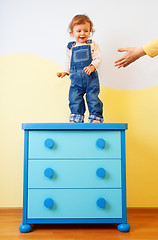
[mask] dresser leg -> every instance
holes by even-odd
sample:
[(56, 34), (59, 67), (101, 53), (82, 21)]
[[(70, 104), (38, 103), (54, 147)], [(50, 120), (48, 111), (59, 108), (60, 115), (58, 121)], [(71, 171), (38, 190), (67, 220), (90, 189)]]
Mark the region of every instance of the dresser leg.
[(121, 223), (123, 224), (119, 224), (117, 227), (119, 231), (124, 232), (129, 232), (130, 230), (130, 225), (127, 223)]
[(24, 224), (22, 223), (19, 227), (19, 231), (23, 233), (26, 233), (31, 231), (32, 230), (32, 226), (29, 224)]

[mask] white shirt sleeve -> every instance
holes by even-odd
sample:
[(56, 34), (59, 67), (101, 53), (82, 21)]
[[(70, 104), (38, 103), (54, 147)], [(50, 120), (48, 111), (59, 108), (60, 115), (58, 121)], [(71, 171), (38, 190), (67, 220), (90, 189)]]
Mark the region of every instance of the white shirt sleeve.
[(71, 50), (67, 48), (66, 55), (66, 61), (64, 69), (64, 72), (68, 72), (66, 73), (70, 74), (70, 68), (71, 54)]
[(95, 68), (97, 69), (99, 66), (101, 62), (102, 58), (100, 49), (98, 45), (93, 41), (92, 42), (91, 46), (92, 56), (92, 60), (91, 64), (94, 65)]

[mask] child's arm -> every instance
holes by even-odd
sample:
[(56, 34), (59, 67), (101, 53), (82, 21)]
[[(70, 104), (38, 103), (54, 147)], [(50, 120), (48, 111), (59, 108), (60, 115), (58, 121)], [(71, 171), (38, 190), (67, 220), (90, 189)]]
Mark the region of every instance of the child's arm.
[(61, 78), (65, 77), (65, 76), (70, 74), (70, 51), (67, 47), (66, 58), (66, 62), (65, 67), (63, 72), (58, 72), (57, 75), (60, 79)]
[(101, 58), (101, 52), (99, 46), (93, 41), (91, 45), (92, 53), (92, 61), (90, 65), (90, 66), (85, 67), (84, 70), (87, 75), (89, 75), (93, 72), (99, 67), (101, 60), (102, 56)]

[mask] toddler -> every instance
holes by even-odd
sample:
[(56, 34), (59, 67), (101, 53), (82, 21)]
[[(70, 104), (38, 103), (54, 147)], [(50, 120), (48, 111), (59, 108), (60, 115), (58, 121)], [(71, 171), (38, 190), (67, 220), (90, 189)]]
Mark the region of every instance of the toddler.
[(71, 83), (69, 94), (69, 106), (71, 112), (69, 122), (80, 123), (84, 122), (85, 104), (83, 96), (86, 94), (86, 99), (89, 111), (89, 122), (98, 123), (103, 122), (103, 118), (102, 113), (103, 105), (101, 101), (98, 96), (100, 89), (99, 81), (98, 76), (97, 69), (101, 61), (101, 55), (100, 50), (97, 44), (93, 41), (89, 39), (90, 33), (94, 32), (93, 28), (93, 24), (87, 15), (76, 15), (72, 20), (69, 26), (69, 30), (71, 35), (75, 38), (75, 41), (68, 43), (67, 48), (67, 56), (68, 60), (67, 61), (66, 69), (62, 72), (57, 73), (57, 76), (62, 78), (67, 75), (70, 75)]

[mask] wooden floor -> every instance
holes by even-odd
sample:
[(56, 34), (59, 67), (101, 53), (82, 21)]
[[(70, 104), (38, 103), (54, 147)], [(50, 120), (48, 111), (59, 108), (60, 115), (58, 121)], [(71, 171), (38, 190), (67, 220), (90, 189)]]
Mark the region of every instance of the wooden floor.
[(131, 226), (131, 231), (128, 233), (122, 233), (118, 231), (115, 224), (89, 225), (35, 225), (32, 232), (28, 233), (20, 233), (18, 228), (21, 223), (22, 217), (22, 209), (0, 209), (0, 240), (42, 240), (40, 239), (47, 240), (60, 240), (64, 239), (69, 240), (104, 240), (102, 239), (111, 240), (126, 240), (130, 239), (135, 240), (151, 240), (153, 239), (158, 240), (158, 209), (128, 209), (128, 222)]

